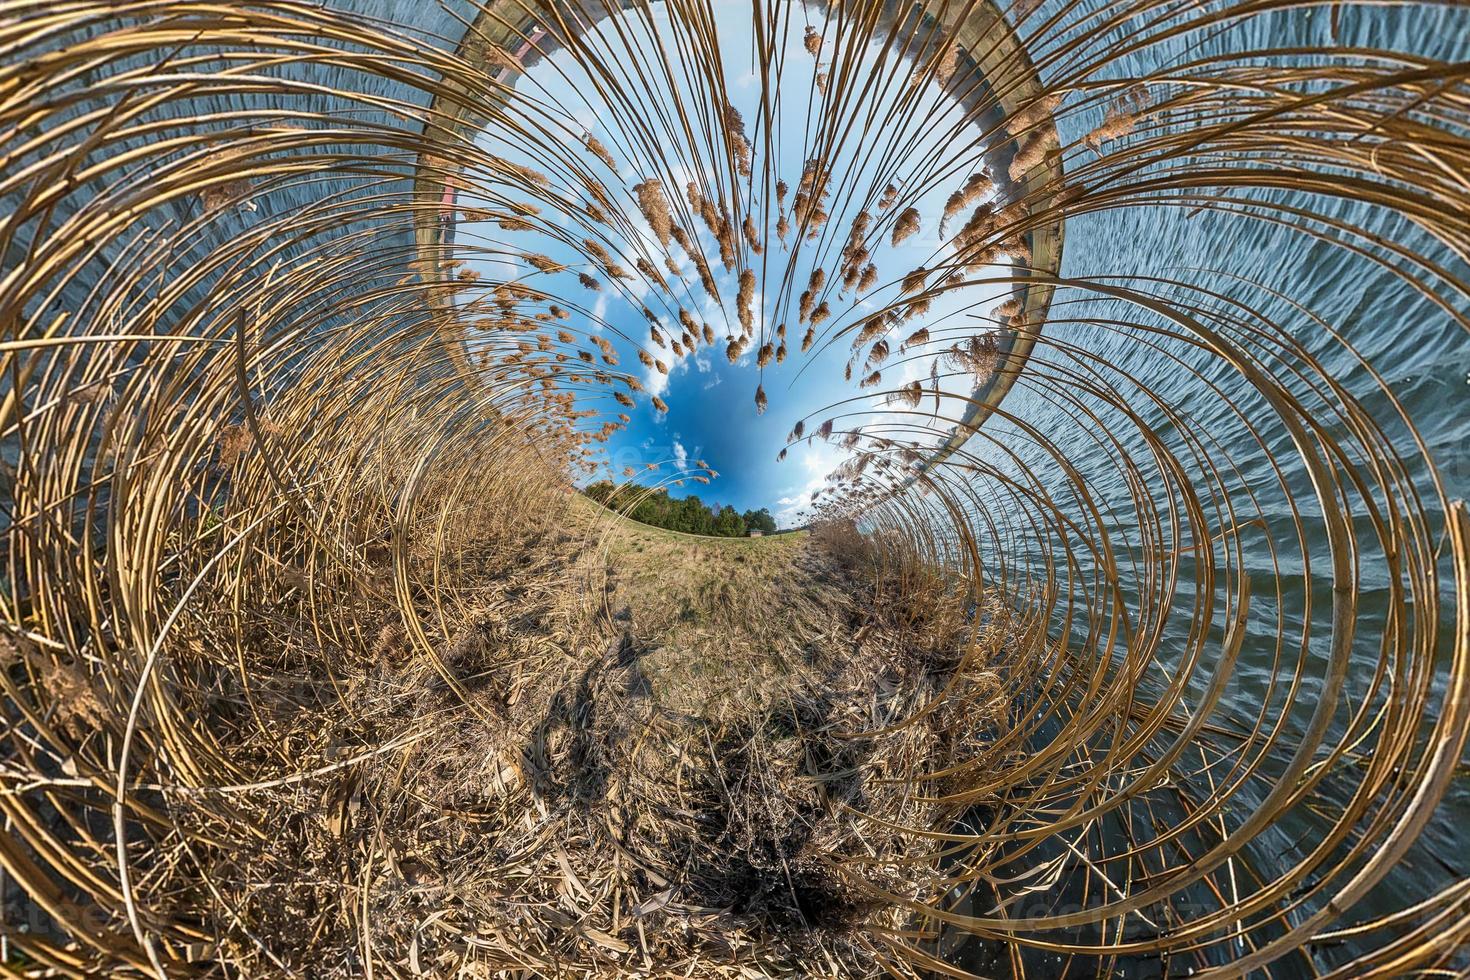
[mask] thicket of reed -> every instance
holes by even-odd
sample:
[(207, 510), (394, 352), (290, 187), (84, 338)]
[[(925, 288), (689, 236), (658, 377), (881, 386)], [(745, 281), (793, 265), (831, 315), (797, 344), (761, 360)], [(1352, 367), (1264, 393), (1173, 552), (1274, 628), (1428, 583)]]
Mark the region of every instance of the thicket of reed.
[[(815, 69), (801, 173), (777, 173), (771, 124), (730, 105), (711, 4), (670, 2), (666, 48), (592, 42), (622, 4), (525, 0), (451, 9), (451, 38), (316, 4), (0, 0), (0, 429), (5, 505), (0, 697), (4, 971), (22, 976), (436, 976), (1110, 974), (1449, 976), (1466, 970), (1470, 875), (1425, 859), (1408, 885), (1380, 887), (1418, 848), (1459, 772), (1470, 722), (1470, 521), (1380, 367), (1301, 297), (1226, 271), (1119, 264), (1115, 275), (1064, 276), (1060, 256), (1066, 223), (1111, 213), (1147, 232), (1166, 213), (1294, 230), (1305, 250), (1390, 280), (1461, 344), (1469, 327), (1470, 159), (1465, 64), (1355, 45), (1223, 50), (1210, 37), (1297, 9), (1294, 3), (754, 4), (754, 65), (769, 110), (791, 39)], [(762, 371), (846, 346), (851, 399), (792, 424), (791, 448), (830, 442), (845, 458), (817, 497), (818, 529), (769, 603), (805, 650), (754, 697), (736, 698), (617, 616), (604, 578), (638, 563), (566, 493), (634, 411), (670, 407), (612, 348), (615, 336), (660, 374), (698, 348), (751, 365), (754, 411), (784, 411)], [(593, 69), (617, 139), (583, 134), (511, 82), (554, 45)], [(912, 160), (904, 149), (939, 91), (986, 137)], [(1144, 76), (1127, 57), (1185, 35), (1199, 42)], [(594, 297), (611, 293), (643, 311), (636, 322), (600, 323)], [(932, 261), (888, 268), (885, 254), (934, 234)], [(677, 76), (686, 95), (652, 113), (643, 98)], [(1040, 428), (1006, 393), (1053, 410), (1058, 427)], [(1098, 357), (1099, 337), (1126, 340), (1126, 358)], [(516, 265), (491, 282), (476, 258)], [(1333, 4), (1348, 26), (1371, 5)], [(897, 94), (878, 120), (875, 85)]]

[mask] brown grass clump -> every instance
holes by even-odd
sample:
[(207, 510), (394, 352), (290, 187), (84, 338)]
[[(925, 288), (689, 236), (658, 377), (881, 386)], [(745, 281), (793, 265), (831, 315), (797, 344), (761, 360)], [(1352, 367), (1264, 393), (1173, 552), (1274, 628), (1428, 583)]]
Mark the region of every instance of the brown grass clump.
[(754, 313), (753, 306), (756, 280), (754, 270), (746, 269), (740, 273), (737, 300), (737, 313), (744, 334), (749, 335), (754, 331)]
[(668, 288), (667, 283), (660, 272), (644, 257), (640, 256), (635, 261), (635, 268), (652, 283), (664, 291)]
[(806, 25), (803, 40), (804, 47), (807, 52), (815, 58), (820, 56), (822, 45), (822, 38), (814, 25)]
[(653, 177), (632, 187), (640, 209), (649, 224), (661, 246), (667, 249), (672, 239), (672, 232), (674, 221), (661, 181)]
[(735, 160), (738, 173), (744, 177), (750, 177), (752, 170), (752, 148), (746, 133), (743, 115), (732, 105), (726, 102), (723, 121), (730, 151)]
[(1012, 136), (1020, 136), (1028, 131), (1049, 121), (1063, 100), (1062, 93), (1052, 93), (1032, 99), (1025, 106), (1009, 116), (1006, 122), (1006, 129)]
[(42, 685), (49, 692), (56, 720), (64, 730), (76, 737), (97, 730), (110, 715), (88, 673), (79, 664), (46, 658), (42, 663), (40, 676)]
[(890, 241), (891, 245), (897, 246), (915, 234), (919, 232), (921, 220), (917, 208), (910, 207), (901, 212), (892, 230)]
[(1018, 316), (1022, 313), (1024, 305), (1020, 297), (1012, 297), (991, 311), (991, 316), (999, 320), (1010, 319)]
[(617, 162), (608, 149), (599, 139), (590, 133), (586, 133), (584, 137), (584, 143), (589, 150), (611, 169), (615, 171), (619, 170)]
[(533, 253), (524, 253), (523, 258), (530, 264), (543, 273), (556, 273), (564, 270), (566, 266), (544, 255)]
[(1084, 142), (1095, 152), (1101, 153), (1102, 143), (1131, 134), (1145, 113), (1147, 101), (1147, 87), (1142, 85), (1134, 85), (1123, 91), (1108, 105), (1103, 122), (1084, 137)]
[(921, 381), (915, 380), (906, 385), (891, 397), (890, 401), (902, 404), (906, 407), (912, 409), (918, 408), (922, 400), (924, 389)]
[(806, 161), (792, 206), (792, 217), (799, 228), (807, 228), (809, 236), (816, 234), (829, 218), (825, 205), (829, 191), (830, 173), (821, 159), (813, 158)]
[(946, 202), (940, 224), (940, 236), (945, 236), (949, 221), (963, 209), (993, 191), (994, 183), (989, 174), (983, 170), (972, 174), (961, 188), (952, 193)]
[(798, 307), (798, 323), (806, 323), (809, 319), (815, 304), (815, 296), (812, 290), (808, 289), (803, 291), (799, 298)]
[(935, 57), (933, 64), (934, 79), (941, 85), (947, 84), (956, 72), (962, 48), (952, 40), (944, 41), (942, 47)]
[(977, 383), (986, 380), (994, 371), (998, 363), (999, 353), (997, 334), (988, 332), (970, 337), (945, 350), (944, 356), (947, 361), (958, 368), (969, 371), (975, 376)]
[[(258, 456), (258, 445), (256, 441), (255, 434), (244, 421), (224, 427), (219, 438), (217, 461), (220, 468), (224, 470), (236, 470), (247, 460)], [(288, 430), (284, 426), (265, 418), (257, 418), (257, 429), (263, 437), (279, 437), (286, 434)]]
[(246, 178), (238, 178), (215, 184), (200, 191), (199, 196), (202, 204), (207, 211), (219, 210), (236, 205), (253, 208), (253, 204), (248, 200), (254, 189), (254, 183)]
[(1010, 179), (1014, 182), (1021, 181), (1044, 160), (1049, 147), (1054, 146), (1054, 141), (1047, 132), (1032, 129), (1022, 140), (1020, 146), (1010, 164), (1008, 171)]
[(742, 230), (747, 245), (753, 254), (758, 255), (763, 254), (763, 248), (753, 216), (747, 213), (742, 224)]

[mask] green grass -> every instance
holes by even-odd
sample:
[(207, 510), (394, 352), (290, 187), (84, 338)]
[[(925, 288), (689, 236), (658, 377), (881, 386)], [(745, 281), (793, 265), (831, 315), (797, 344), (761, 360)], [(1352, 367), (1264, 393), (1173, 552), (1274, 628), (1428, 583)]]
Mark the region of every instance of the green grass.
[(625, 628), (654, 696), (671, 709), (692, 715), (718, 715), (734, 705), (743, 708), (790, 689), (792, 683), (813, 672), (814, 650), (831, 647), (831, 638), (845, 632), (850, 590), (840, 587), (834, 569), (812, 549), (809, 533), (798, 531), (755, 538), (708, 537), (661, 529), (620, 517), (583, 497), (572, 512), (590, 521), (605, 564), (608, 613)]

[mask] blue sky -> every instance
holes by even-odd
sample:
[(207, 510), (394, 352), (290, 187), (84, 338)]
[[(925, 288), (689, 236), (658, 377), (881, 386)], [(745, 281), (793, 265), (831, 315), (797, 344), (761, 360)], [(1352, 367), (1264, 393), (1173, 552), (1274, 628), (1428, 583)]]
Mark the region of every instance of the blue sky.
[[(630, 271), (641, 252), (664, 274), (666, 255), (683, 273), (665, 292), (639, 274), (591, 292), (578, 283), (578, 274), (604, 271), (577, 247), (555, 237), (558, 230), (575, 243), (588, 233), (582, 219), (539, 203), (545, 229), (508, 234), (492, 222), (461, 222), (456, 241), (496, 252), (465, 254), (485, 283), (514, 278), (568, 301), (571, 316), (554, 326), (611, 340), (622, 370), (636, 373), (645, 388), (624, 430), (607, 441), (608, 475), (621, 480), (624, 466), (640, 468), (640, 483), (675, 480), (700, 459), (720, 474), (712, 484), (669, 488), (744, 509), (768, 506), (783, 524), (799, 523), (811, 494), (849, 452), (819, 440), (794, 445), (784, 463), (776, 459), (797, 419), (811, 430), (836, 413), (838, 432), (860, 422), (868, 432), (907, 421), (885, 413), (885, 403), (857, 387), (867, 368), (859, 359), (850, 381), (844, 379), (850, 336), (823, 346), (824, 339), (899, 295), (899, 280), (913, 268), (934, 262), (943, 201), (983, 162), (979, 128), (969, 124), (950, 131), (963, 112), (939, 90), (924, 93), (924, 109), (882, 135), (905, 141), (898, 150), (864, 135), (851, 138), (833, 155), (829, 222), (818, 239), (782, 246), (775, 233), (774, 180), (785, 179), (794, 195), (823, 109), (811, 82), (839, 41), (819, 20), (810, 23), (830, 34), (818, 59), (804, 47), (805, 7), (787, 5), (780, 87), (772, 102), (774, 157), (765, 181), (760, 79), (752, 60), (753, 34), (748, 7), (716, 5), (727, 97), (743, 116), (754, 151), (753, 186), (740, 185), (743, 207), (758, 223), (763, 255), (743, 254), (756, 276), (756, 337), (736, 365), (726, 362), (726, 338), (739, 333), (736, 273), (721, 266), (717, 241), (696, 218), (687, 226), (703, 248), (723, 302), (717, 305), (701, 287), (694, 265), (677, 245), (664, 250), (637, 204), (632, 187), (651, 176), (661, 179), (667, 198), (682, 197), (691, 176), (721, 180), (707, 152), (697, 157), (686, 141), (660, 140), (665, 163), (602, 102), (569, 52), (560, 50), (515, 80), (528, 118), (559, 128), (573, 148), (590, 134), (604, 143), (618, 165), (615, 171), (589, 151), (576, 162), (606, 185), (618, 213), (611, 224), (633, 229), (609, 242), (609, 251)], [(905, 361), (898, 342), (920, 326), (959, 338), (991, 326), (990, 311), (1006, 294), (991, 287), (945, 294), (930, 311), (899, 327), (877, 393), (929, 376), (935, 350)], [(839, 289), (839, 257), (854, 218), (866, 201), (874, 221), (869, 237), (879, 285), (861, 297)], [(810, 355), (801, 354), (797, 297), (820, 262), (830, 284), (824, 294), (832, 311)], [(679, 336), (679, 308), (712, 327), (716, 342), (677, 356), (650, 343), (644, 305), (655, 312), (666, 335)], [(889, 232), (901, 206), (882, 212), (871, 204), (888, 183), (897, 183), (923, 216), (919, 233), (894, 247)], [(487, 132), (479, 141), (488, 151), (519, 164), (546, 167), (536, 153)], [(787, 325), (788, 359), (758, 369), (754, 354), (781, 322)], [(884, 120), (908, 74), (901, 71), (888, 91), (875, 90), (861, 109)], [(554, 192), (573, 202), (589, 196), (571, 173), (548, 172)], [(568, 264), (566, 271), (539, 273), (517, 257), (518, 249)], [(644, 100), (693, 104), (689, 91), (656, 87)], [(669, 50), (676, 49), (665, 9), (657, 7), (654, 27)], [(865, 47), (859, 78), (877, 77), (878, 47)], [(623, 411), (607, 393), (586, 399), (610, 418)], [(940, 383), (945, 390), (969, 392), (973, 378), (951, 374)], [(623, 43), (605, 20), (596, 32), (601, 42), (621, 52)], [(668, 366), (667, 376), (638, 362), (639, 345)], [(651, 43), (644, 26), (623, 18), (636, 47)], [(758, 415), (753, 396), (763, 384), (770, 408)], [(667, 415), (654, 410), (646, 396), (657, 393), (670, 406)], [(493, 208), (494, 202), (467, 194), (460, 202)], [(830, 411), (826, 407), (861, 395), (861, 403)], [(950, 426), (937, 423), (927, 438), (937, 441)], [(941, 174), (926, 173), (935, 159), (943, 161)], [(611, 63), (627, 65), (633, 56), (624, 53)], [(656, 474), (642, 467), (661, 463)]]

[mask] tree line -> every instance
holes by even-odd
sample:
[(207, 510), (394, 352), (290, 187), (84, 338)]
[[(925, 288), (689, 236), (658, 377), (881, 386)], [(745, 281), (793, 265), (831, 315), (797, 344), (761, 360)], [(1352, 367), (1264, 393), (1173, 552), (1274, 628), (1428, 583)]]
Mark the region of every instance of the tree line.
[(649, 525), (679, 532), (712, 536), (743, 537), (753, 530), (773, 534), (777, 529), (777, 524), (767, 508), (738, 512), (728, 504), (714, 509), (695, 494), (676, 499), (663, 488), (652, 490), (634, 485), (625, 485), (620, 488), (608, 480), (588, 484), (583, 490), (586, 495), (604, 506), (624, 513), (630, 518)]

